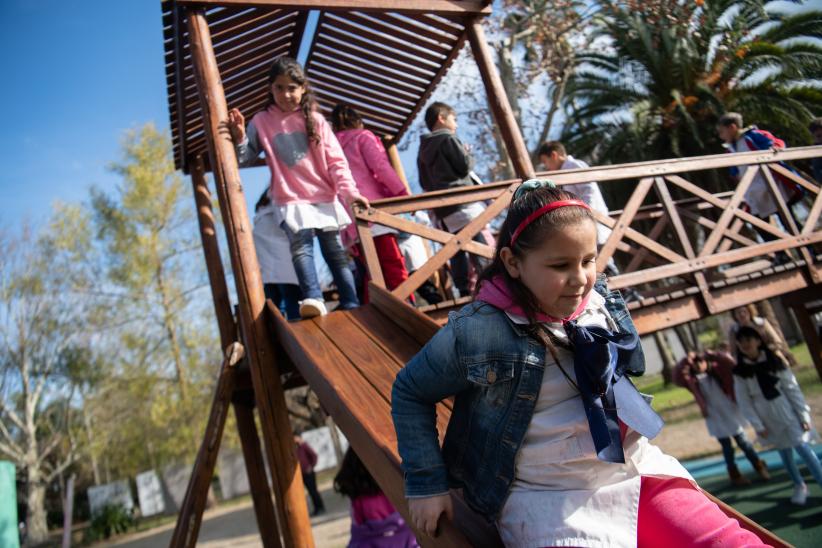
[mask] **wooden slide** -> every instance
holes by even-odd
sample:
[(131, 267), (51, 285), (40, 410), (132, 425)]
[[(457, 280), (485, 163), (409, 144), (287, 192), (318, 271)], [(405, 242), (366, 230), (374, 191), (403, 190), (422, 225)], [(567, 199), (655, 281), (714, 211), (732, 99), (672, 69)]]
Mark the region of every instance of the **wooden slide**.
[[(298, 322), (287, 322), (269, 300), (268, 308), (278, 341), (297, 369), (318, 396), (322, 404), (347, 437), (351, 445), (389, 498), (408, 521), (407, 509), (403, 493), (403, 481), (395, 435), (390, 412), (391, 387), (396, 374), (404, 365), (434, 334), (440, 327), (434, 320), (399, 300), (388, 292), (372, 284), (370, 288), (371, 303), (367, 306)], [(457, 493), (451, 492), (455, 505), (455, 519), (453, 523), (441, 521), (441, 534), (433, 539), (417, 532), (418, 539), (426, 546), (502, 546), (501, 541), (494, 527), (468, 508)], [(707, 494), (726, 514), (739, 520), (740, 524), (774, 546), (791, 546), (721, 501)], [(439, 433), (443, 436), (450, 416), (451, 404), (447, 401), (438, 404), (437, 421)]]

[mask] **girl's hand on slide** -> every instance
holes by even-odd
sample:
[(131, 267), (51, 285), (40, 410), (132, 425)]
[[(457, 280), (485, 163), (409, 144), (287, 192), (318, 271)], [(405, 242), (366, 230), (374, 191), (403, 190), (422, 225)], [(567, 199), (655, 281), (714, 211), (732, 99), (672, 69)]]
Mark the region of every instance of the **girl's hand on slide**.
[(369, 201), (366, 197), (359, 195), (361, 196), (354, 197), (352, 201), (353, 205), (359, 205), (364, 208), (367, 209), (371, 206)]
[(447, 519), (453, 520), (453, 508), (451, 499), (449, 494), (431, 497), (408, 499), (409, 509), (414, 526), (419, 530), (424, 532), (432, 537), (437, 535), (437, 525), (440, 517), (443, 513)]

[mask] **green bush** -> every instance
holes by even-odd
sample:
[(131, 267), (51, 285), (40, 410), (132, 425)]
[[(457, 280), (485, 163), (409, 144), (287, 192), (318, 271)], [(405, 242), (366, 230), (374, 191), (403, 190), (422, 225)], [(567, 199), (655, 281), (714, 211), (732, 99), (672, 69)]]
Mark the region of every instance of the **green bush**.
[(88, 541), (94, 541), (107, 539), (113, 535), (125, 533), (130, 528), (134, 525), (134, 519), (130, 511), (126, 510), (122, 505), (106, 505), (93, 518), (90, 526), (87, 532), (88, 537)]

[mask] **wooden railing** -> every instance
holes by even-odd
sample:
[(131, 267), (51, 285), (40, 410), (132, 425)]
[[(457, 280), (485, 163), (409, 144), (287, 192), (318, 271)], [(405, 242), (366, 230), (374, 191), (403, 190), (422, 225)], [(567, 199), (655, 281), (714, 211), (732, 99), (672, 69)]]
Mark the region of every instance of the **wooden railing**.
[[(822, 156), (822, 146), (818, 146), (636, 163), (538, 174), (560, 185), (597, 181), (606, 193), (609, 185), (631, 185), (632, 190), (625, 206), (606, 215), (595, 211), (596, 220), (613, 231), (596, 259), (601, 271), (612, 256), (620, 266), (620, 273), (608, 279), (613, 288), (635, 288), (641, 297), (630, 304), (641, 332), (650, 332), (762, 299), (822, 284), (822, 256), (817, 254), (822, 241), (820, 184), (784, 166), (793, 162)], [(377, 201), (369, 209), (356, 211), (357, 226), (373, 282), (385, 288), (369, 224), (374, 223), (419, 236), (442, 246), (427, 263), (391, 293), (404, 300), (460, 250), (491, 259), (494, 248), (472, 241), (473, 237), (508, 206), (520, 180), (510, 180), (483, 185)], [(490, 203), (484, 213), (454, 234), (402, 218), (399, 214), (478, 201)], [(767, 222), (746, 211), (743, 198), (757, 173), (762, 173), (788, 226), (780, 227)], [(711, 194), (700, 185), (710, 170), (720, 170), (718, 180), (725, 180), (727, 167), (750, 165), (735, 188)], [(806, 190), (802, 201), (808, 216), (795, 220), (777, 187), (776, 173)], [(788, 261), (772, 261), (778, 252), (791, 253)], [(767, 234), (774, 239), (760, 242), (756, 232)]]

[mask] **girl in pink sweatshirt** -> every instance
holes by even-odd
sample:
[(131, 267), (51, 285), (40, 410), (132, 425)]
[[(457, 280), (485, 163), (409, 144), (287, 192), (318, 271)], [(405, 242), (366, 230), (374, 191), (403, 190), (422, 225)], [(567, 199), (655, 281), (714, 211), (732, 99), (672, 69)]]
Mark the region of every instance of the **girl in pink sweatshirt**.
[[(358, 189), (361, 194), (370, 200), (407, 195), (409, 191), (388, 160), (386, 152), (379, 138), (369, 130), (365, 129), (359, 113), (351, 106), (339, 103), (333, 110), (331, 116), (332, 126), (345, 154)], [(379, 261), (387, 288), (391, 290), (397, 287), (409, 277), (403, 256), (397, 242), (397, 230), (374, 224), (372, 232)], [(351, 247), (364, 281), (367, 282), (368, 275), (363, 251), (359, 243), (356, 228), (352, 223), (342, 233), (343, 244), (347, 247)], [(364, 283), (362, 293), (364, 302), (367, 302), (367, 283)]]
[(314, 236), (318, 238), (322, 254), (331, 271), (340, 296), (340, 309), (351, 309), (359, 305), (347, 254), (341, 243), (340, 230), (352, 222), (340, 199), (348, 206), (359, 204), (368, 207), (368, 200), (359, 193), (340, 145), (323, 116), (316, 111), (307, 80), (300, 64), (292, 58), (280, 57), (272, 64), (268, 78), (269, 90), (267, 107), (255, 115), (246, 128), (244, 115), (236, 108), (229, 112), (228, 127), (235, 142), (240, 165), (250, 165), (262, 153), (271, 172), (271, 197), (282, 217), (282, 226), (289, 240), (291, 256), (303, 296), (300, 306), (300, 315), (304, 318), (327, 314), (315, 267), (313, 254)]

